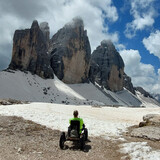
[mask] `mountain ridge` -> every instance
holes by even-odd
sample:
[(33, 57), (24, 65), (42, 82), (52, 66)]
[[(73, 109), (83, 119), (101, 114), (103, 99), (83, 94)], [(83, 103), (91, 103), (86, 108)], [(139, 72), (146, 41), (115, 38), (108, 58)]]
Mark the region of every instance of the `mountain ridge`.
[[(54, 78), (54, 75), (58, 77), (58, 79), (68, 84), (72, 84), (87, 83), (90, 81), (109, 99), (109, 102), (113, 100), (112, 94), (117, 94), (119, 92), (124, 93), (128, 92), (127, 96), (134, 94), (129, 98), (136, 98), (136, 89), (134, 88), (130, 78), (125, 74), (124, 69), (125, 66), (122, 58), (115, 48), (114, 44), (109, 40), (103, 40), (100, 45), (91, 54), (91, 50), (88, 35), (87, 37), (87, 32), (84, 28), (84, 24), (82, 19), (78, 17), (72, 20), (73, 21), (68, 23), (56, 33), (55, 33), (51, 39), (49, 39), (49, 27), (47, 22), (44, 22), (39, 25), (37, 20), (33, 21), (30, 29), (20, 30), (16, 30), (14, 36), (13, 40), (13, 44), (12, 59), (8, 69), (15, 70), (20, 70), (25, 72), (29, 71), (34, 74), (46, 79)], [(137, 97), (137, 103), (129, 103), (122, 95), (122, 99), (118, 96), (121, 102), (116, 104), (115, 102), (109, 103), (109, 105), (120, 105), (124, 106), (125, 103), (128, 106), (140, 106), (141, 105)], [(44, 94), (48, 91), (44, 88)], [(51, 103), (54, 100), (50, 100)], [(83, 102), (87, 104), (89, 103)]]

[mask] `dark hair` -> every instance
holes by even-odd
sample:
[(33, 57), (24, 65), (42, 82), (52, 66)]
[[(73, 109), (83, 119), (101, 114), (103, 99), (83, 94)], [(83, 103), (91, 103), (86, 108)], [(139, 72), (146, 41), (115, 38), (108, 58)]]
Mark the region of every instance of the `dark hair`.
[(74, 117), (77, 117), (78, 115), (78, 111), (76, 109), (73, 113)]

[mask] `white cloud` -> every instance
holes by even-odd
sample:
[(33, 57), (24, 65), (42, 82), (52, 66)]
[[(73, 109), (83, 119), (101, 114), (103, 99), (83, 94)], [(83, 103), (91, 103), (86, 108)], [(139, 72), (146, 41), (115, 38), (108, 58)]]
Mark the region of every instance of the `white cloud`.
[(150, 92), (160, 93), (160, 68), (158, 72), (159, 74), (158, 76), (155, 71), (153, 66), (149, 64), (145, 64), (141, 62), (141, 57), (138, 50), (134, 50), (130, 49), (132, 50), (124, 50), (120, 51), (120, 55), (121, 55), (124, 61), (125, 65), (125, 73), (131, 77), (132, 78), (132, 82), (134, 86), (140, 86), (144, 88), (146, 90)]
[[(36, 19), (40, 22), (47, 21), (49, 24), (51, 32), (51, 37), (59, 29), (74, 18), (74, 17), (79, 16), (84, 20), (85, 29), (87, 29), (90, 42), (93, 51), (100, 43), (104, 39), (110, 39), (114, 42), (117, 42), (119, 37), (117, 32), (113, 33), (108, 33), (108, 26), (104, 25), (104, 19), (106, 18), (110, 21), (115, 22), (118, 18), (117, 11), (111, 0), (81, 0), (44, 0), (46, 1), (41, 0), (37, 1), (29, 0), (28, 1), (16, 0), (12, 1), (8, 0), (0, 0), (0, 33), (1, 37), (0, 42), (0, 48), (4, 48), (7, 44), (11, 47), (13, 36), (15, 30), (21, 28), (26, 29), (24, 28), (29, 28), (33, 20)], [(5, 54), (0, 50), (0, 59)], [(10, 56), (12, 56), (10, 52), (5, 53)], [(7, 68), (7, 63), (6, 66)]]
[(160, 79), (160, 69), (158, 69), (158, 74)]
[(127, 38), (132, 38), (136, 35), (136, 31), (146, 29), (146, 27), (150, 27), (153, 26), (154, 22), (154, 17), (156, 16), (156, 12), (153, 6), (153, 2), (156, 0), (132, 0), (131, 3), (131, 8), (130, 13), (133, 17), (133, 21), (129, 23), (126, 24), (126, 28), (125, 32), (124, 32)]
[(154, 93), (159, 93), (160, 95), (160, 69), (158, 69), (158, 78), (156, 79), (158, 79), (156, 84), (154, 86), (153, 84), (153, 89)]
[(112, 5), (112, 1), (110, 0), (105, 1), (107, 0), (96, 1), (98, 0), (89, 0), (92, 5), (93, 3), (93, 6), (99, 7), (105, 12), (104, 16), (106, 19), (106, 17), (112, 21), (116, 21), (118, 18), (118, 16), (116, 8)]
[(44, 12), (38, 19), (41, 21), (45, 21), (49, 22), (52, 36), (58, 29), (59, 29), (64, 26), (64, 24), (72, 20), (73, 17), (80, 16), (84, 21), (85, 27), (87, 30), (91, 45), (92, 50), (94, 50), (100, 43), (103, 39), (110, 39), (114, 42), (118, 42), (118, 34), (117, 32), (113, 33), (108, 33), (108, 27), (103, 25), (104, 21), (105, 17), (106, 18), (113, 22), (117, 20), (118, 18), (117, 10), (116, 9), (112, 4), (111, 0), (100, 0), (102, 1), (96, 0), (87, 0), (89, 1), (83, 0), (71, 0), (65, 1), (67, 0), (59, 1), (55, 1), (47, 0), (47, 3), (45, 0), (45, 5), (47, 6), (48, 12), (45, 14)]
[(126, 49), (126, 48), (124, 44), (117, 43), (116, 45), (115, 43), (115, 46), (117, 50), (118, 51), (122, 51)]
[(156, 56), (160, 59), (160, 32), (158, 29), (155, 33), (151, 33), (149, 37), (148, 38), (144, 38), (143, 41), (143, 43), (145, 47), (150, 53), (150, 54), (154, 54)]
[(23, 25), (27, 23), (23, 23), (26, 21), (16, 18), (18, 17), (14, 17), (14, 21), (13, 18), (13, 16), (11, 15), (7, 15), (7, 14), (5, 15), (1, 15), (0, 22), (1, 26), (0, 24), (0, 30), (1, 36), (0, 41), (0, 45), (5, 45), (3, 44), (10, 43), (11, 45), (12, 41), (15, 27), (17, 29), (21, 28), (21, 26), (25, 26)]

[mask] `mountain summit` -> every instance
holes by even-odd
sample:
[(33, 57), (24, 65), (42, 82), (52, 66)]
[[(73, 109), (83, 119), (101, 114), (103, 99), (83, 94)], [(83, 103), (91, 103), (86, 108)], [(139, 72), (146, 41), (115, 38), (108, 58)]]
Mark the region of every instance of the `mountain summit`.
[[(30, 29), (20, 30), (16, 30), (14, 35), (12, 57), (11, 62), (7, 71), (14, 70), (28, 71), (39, 76), (44, 79), (50, 79), (54, 78), (54, 74), (56, 75), (54, 80), (48, 88), (44, 87), (43, 89), (40, 87), (39, 91), (34, 93), (39, 95), (40, 90), (42, 89), (42, 94), (39, 99), (36, 95), (36, 98), (39, 101), (65, 103), (67, 104), (70, 98), (72, 104), (82, 103), (86, 104), (90, 104), (89, 100), (94, 100), (94, 104), (112, 105), (119, 106), (139, 106), (142, 104), (143, 94), (135, 89), (132, 84), (131, 79), (124, 72), (124, 68), (125, 66), (122, 58), (116, 49), (113, 43), (109, 40), (103, 40), (97, 48), (91, 53), (90, 43), (87, 34), (87, 32), (84, 28), (84, 24), (81, 18), (77, 17), (56, 32), (50, 40), (49, 36), (50, 33), (48, 23), (44, 22), (39, 25), (37, 21), (33, 21)], [(57, 96), (63, 94), (53, 90), (51, 93), (47, 94), (51, 88), (54, 90), (56, 89), (51, 85), (56, 85), (61, 82), (56, 80), (57, 76), (59, 80), (70, 85), (73, 84), (79, 84), (79, 86), (72, 86), (66, 87), (64, 84), (63, 87), (68, 88), (70, 87), (78, 91), (74, 94), (82, 95), (80, 97), (85, 100), (77, 102), (74, 96), (72, 98), (66, 95), (66, 101), (53, 99), (54, 92), (57, 92)], [(27, 88), (31, 90), (33, 89), (33, 83), (38, 87), (40, 83), (27, 81), (29, 82), (24, 86), (32, 86)], [(14, 95), (10, 94), (6, 91), (6, 87), (1, 89), (8, 93), (5, 97), (11, 98), (15, 98)], [(19, 92), (24, 94), (21, 96), (16, 97), (16, 99), (21, 99), (26, 93), (25, 91), (21, 91), (23, 87), (21, 87)], [(94, 90), (99, 90), (98, 94), (102, 96), (100, 97), (93, 95)], [(8, 77), (6, 77), (6, 81), (2, 80), (1, 85), (6, 85)], [(79, 83), (87, 83), (92, 82), (94, 86), (90, 84), (84, 84), (85, 88)], [(27, 98), (28, 101), (34, 101), (33, 98)], [(44, 84), (43, 79), (42, 81), (43, 86), (47, 86), (47, 83)], [(157, 102), (151, 101), (158, 106)], [(8, 74), (6, 75), (10, 76), (13, 74)], [(81, 90), (85, 90), (82, 94)], [(45, 100), (44, 94), (47, 96)], [(68, 90), (67, 93), (72, 91)], [(10, 71), (12, 72), (16, 74), (14, 71)]]
[(51, 56), (50, 63), (51, 61), (51, 66), (54, 71), (54, 72), (59, 79), (66, 83), (78, 83), (87, 82), (88, 80), (88, 76), (90, 61), (91, 53), (90, 44), (88, 39), (87, 32), (88, 31), (84, 30), (84, 25), (82, 19), (78, 18), (74, 19), (73, 20), (73, 21), (67, 24), (54, 35), (50, 41), (49, 50), (49, 52)]
[(123, 81), (124, 67), (124, 63), (120, 55), (115, 48), (112, 42), (107, 40), (103, 40), (101, 43), (101, 45), (96, 48), (97, 49), (93, 51), (91, 60), (90, 75), (90, 79), (94, 84), (95, 82), (97, 83), (101, 86), (112, 91), (118, 91), (123, 90)]
[(47, 53), (48, 47), (47, 49), (47, 44), (46, 39), (44, 35), (39, 26), (38, 22), (35, 19), (32, 24), (30, 29), (20, 30), (16, 30), (14, 34), (13, 43), (12, 57), (11, 62), (9, 66), (9, 69), (18, 69), (22, 71), (30, 71), (31, 73), (36, 74), (43, 78), (53, 78), (53, 71), (50, 65), (49, 55)]

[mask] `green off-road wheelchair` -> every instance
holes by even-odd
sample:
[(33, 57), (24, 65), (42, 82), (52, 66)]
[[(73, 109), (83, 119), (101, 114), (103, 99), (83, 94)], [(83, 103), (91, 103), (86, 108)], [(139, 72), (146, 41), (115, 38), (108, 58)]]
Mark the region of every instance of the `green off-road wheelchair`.
[(59, 144), (60, 148), (63, 149), (65, 148), (65, 142), (68, 141), (72, 141), (79, 145), (81, 150), (83, 150), (85, 146), (85, 141), (87, 141), (88, 137), (88, 131), (85, 127), (85, 125), (83, 125), (82, 132), (80, 132), (80, 121), (76, 120), (72, 120), (70, 126), (68, 128), (68, 132), (66, 135), (65, 132), (62, 132), (60, 137)]

